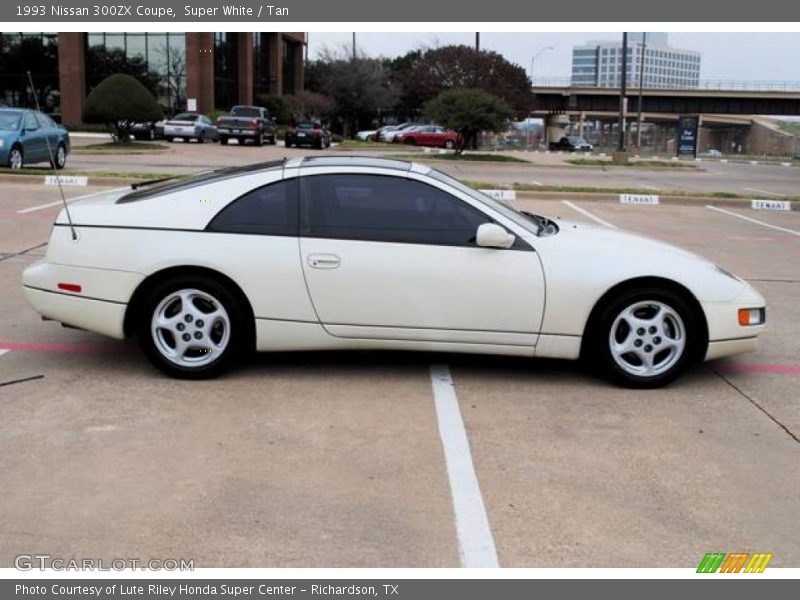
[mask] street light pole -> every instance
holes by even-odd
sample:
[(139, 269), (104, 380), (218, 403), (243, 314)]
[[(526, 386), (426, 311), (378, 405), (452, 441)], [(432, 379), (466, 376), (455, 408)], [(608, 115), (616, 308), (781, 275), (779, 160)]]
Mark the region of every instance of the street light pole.
[(535, 60), (544, 52), (550, 50), (554, 50), (554, 46), (548, 46), (543, 48), (542, 48), (536, 53), (531, 57), (531, 69), (530, 74), (531, 84), (533, 84), (534, 76), (534, 70)]
[(626, 123), (625, 114), (625, 102), (627, 78), (627, 55), (628, 39), (627, 32), (623, 32), (622, 52), (620, 97), (619, 110), (619, 129), (618, 152), (625, 152), (625, 128)]
[(643, 33), (640, 61), (639, 84), (638, 111), (636, 144), (637, 150), (641, 151), (641, 134), (643, 114), (643, 109), (642, 105), (643, 97), (643, 89), (645, 69), (646, 48), (646, 40), (647, 32)]
[(356, 32), (352, 32), (352, 59), (356, 61)]
[(478, 53), (480, 50), (480, 33), (476, 31), (475, 36), (475, 48)]

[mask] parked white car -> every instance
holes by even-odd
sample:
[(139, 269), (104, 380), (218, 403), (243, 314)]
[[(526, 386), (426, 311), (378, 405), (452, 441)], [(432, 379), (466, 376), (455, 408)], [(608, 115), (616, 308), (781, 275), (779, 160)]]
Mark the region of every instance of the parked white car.
[(575, 359), (583, 355), (623, 385), (652, 388), (672, 381), (693, 362), (753, 350), (765, 323), (765, 301), (749, 284), (700, 257), (661, 242), (607, 228), (518, 212), (428, 166), (393, 160), (355, 157), (308, 157), (216, 171), (76, 202), (70, 206), (76, 240), (63, 209), (55, 223), (45, 259), (25, 269), (22, 282), (27, 299), (41, 316), (116, 338), (135, 336), (151, 362), (173, 376), (200, 378), (219, 374), (247, 350), (391, 349), (468, 352)]

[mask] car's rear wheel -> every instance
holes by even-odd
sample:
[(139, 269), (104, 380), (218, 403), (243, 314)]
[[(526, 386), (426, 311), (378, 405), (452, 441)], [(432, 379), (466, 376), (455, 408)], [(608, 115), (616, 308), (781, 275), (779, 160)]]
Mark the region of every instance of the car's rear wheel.
[(406, 138), (404, 141), (405, 144), (410, 145), (416, 145), (416, 140), (413, 138)]
[(243, 311), (234, 296), (213, 279), (197, 276), (176, 278), (157, 287), (150, 293), (143, 305), (138, 331), (139, 342), (148, 359), (157, 367), (173, 377), (192, 379), (202, 379), (216, 376), (223, 372), (240, 352), (244, 332)]
[(173, 137), (165, 137), (165, 140), (169, 143), (173, 143), (175, 138)]
[(595, 354), (603, 371), (619, 384), (634, 388), (657, 388), (672, 382), (690, 366), (697, 356), (700, 335), (697, 316), (681, 296), (667, 289), (651, 288), (626, 292), (608, 304), (601, 314), (593, 338)]
[(227, 145), (228, 143), (228, 137), (226, 136), (220, 136), (219, 139), (220, 144), (223, 145)]
[(445, 148), (448, 149), (454, 149), (455, 147), (455, 142), (452, 140), (446, 140), (445, 143)]
[(284, 144), (286, 148), (290, 148), (292, 145), (291, 141), (290, 141), (287, 139), (286, 139)]
[(8, 167), (12, 169), (21, 169), (24, 163), (24, 156), (22, 148), (19, 146), (15, 146), (10, 149), (8, 160)]
[(254, 144), (259, 147), (263, 145), (264, 139), (263, 133), (258, 133), (254, 139)]

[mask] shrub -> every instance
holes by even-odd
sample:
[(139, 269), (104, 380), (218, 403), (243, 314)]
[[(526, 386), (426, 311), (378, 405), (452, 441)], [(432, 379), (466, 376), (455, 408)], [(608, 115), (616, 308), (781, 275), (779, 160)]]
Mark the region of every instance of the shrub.
[(163, 111), (150, 91), (140, 82), (132, 76), (123, 74), (114, 74), (101, 81), (90, 93), (86, 99), (83, 110), (83, 120), (87, 123), (97, 123), (104, 124), (110, 127), (115, 137), (121, 141), (129, 141), (131, 129), (134, 123), (155, 121), (163, 118)]

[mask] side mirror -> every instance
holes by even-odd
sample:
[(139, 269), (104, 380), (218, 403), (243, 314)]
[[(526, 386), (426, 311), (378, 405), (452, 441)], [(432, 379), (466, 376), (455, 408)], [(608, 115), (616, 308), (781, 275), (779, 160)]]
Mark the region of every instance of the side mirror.
[(476, 236), (476, 243), (479, 247), (498, 248), (511, 248), (515, 242), (516, 238), (513, 234), (508, 233), (506, 229), (499, 225), (494, 223), (483, 223), (478, 228)]

